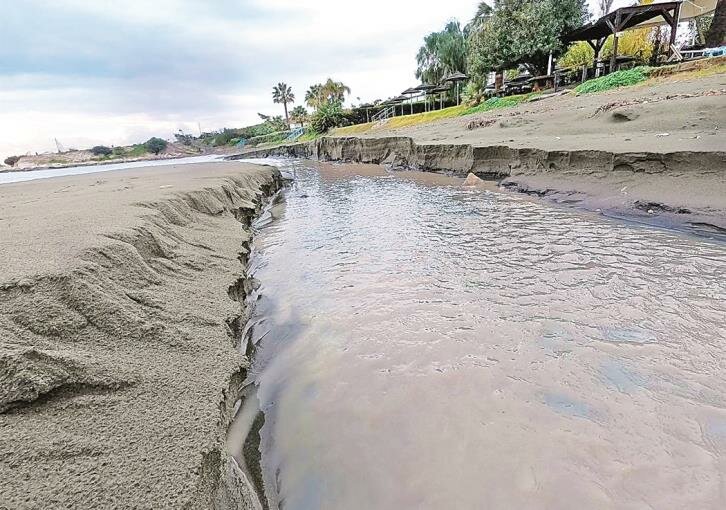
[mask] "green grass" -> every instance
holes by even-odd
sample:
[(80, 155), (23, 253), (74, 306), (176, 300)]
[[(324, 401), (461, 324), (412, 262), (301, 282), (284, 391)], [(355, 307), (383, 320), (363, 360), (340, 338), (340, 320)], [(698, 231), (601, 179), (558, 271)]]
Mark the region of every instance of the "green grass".
[(147, 150), (144, 144), (137, 144), (132, 147), (129, 151), (126, 152), (121, 156), (126, 157), (140, 157), (146, 155), (148, 151)]
[[(316, 133), (311, 130), (306, 130), (304, 134), (297, 139), (296, 142), (307, 142), (312, 141), (320, 137), (321, 136), (317, 133)], [(350, 126), (353, 127), (355, 126)]]
[(650, 72), (650, 68), (645, 66), (640, 66), (632, 69), (619, 71), (614, 73), (587, 81), (576, 87), (574, 91), (578, 94), (584, 94), (601, 92), (612, 89), (621, 87), (634, 85), (644, 81), (648, 78)]
[(467, 115), (485, 112), (496, 109), (513, 107), (518, 105), (523, 102), (524, 102), (539, 94), (536, 93), (531, 93), (529, 94), (525, 94), (502, 97), (494, 97), (490, 98), (478, 105), (467, 109), (462, 115)]
[(367, 132), (371, 130), (374, 124), (372, 123), (364, 123), (348, 126), (336, 128), (332, 130), (332, 134), (339, 135), (352, 135), (359, 134)]
[(396, 117), (389, 119), (384, 126), (388, 129), (393, 129), (405, 127), (427, 123), (443, 119), (461, 116), (467, 107), (463, 105), (428, 112)]

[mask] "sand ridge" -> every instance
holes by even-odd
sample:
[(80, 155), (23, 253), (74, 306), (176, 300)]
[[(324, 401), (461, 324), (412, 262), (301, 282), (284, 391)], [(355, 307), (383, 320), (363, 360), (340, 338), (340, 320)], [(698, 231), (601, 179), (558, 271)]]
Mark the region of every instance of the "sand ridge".
[(267, 197), (281, 186), (278, 170), (231, 162), (119, 171), (0, 186), (0, 252), (4, 261), (0, 281), (0, 465), (0, 508), (207, 508), (217, 505), (253, 508), (255, 499), (240, 470), (230, 461), (222, 445), (248, 362), (237, 350), (238, 325), (245, 315), (241, 297), (229, 291), (244, 274), (251, 233), (248, 225)]

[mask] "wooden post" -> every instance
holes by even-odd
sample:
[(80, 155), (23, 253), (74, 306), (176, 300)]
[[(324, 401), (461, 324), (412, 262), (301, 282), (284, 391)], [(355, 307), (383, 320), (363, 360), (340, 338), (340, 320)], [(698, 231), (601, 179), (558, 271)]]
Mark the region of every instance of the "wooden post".
[(613, 48), (611, 57), (610, 68), (611, 73), (615, 71), (615, 67), (617, 62), (618, 40), (618, 33), (621, 27), (621, 14), (619, 10), (616, 13), (616, 18), (614, 26), (610, 24), (611, 30), (612, 28), (614, 38), (613, 43)]
[(677, 29), (679, 21), (681, 4), (677, 4), (674, 10), (673, 18), (671, 24), (670, 36), (669, 49), (669, 55), (673, 56), (675, 49), (675, 45), (677, 33)]

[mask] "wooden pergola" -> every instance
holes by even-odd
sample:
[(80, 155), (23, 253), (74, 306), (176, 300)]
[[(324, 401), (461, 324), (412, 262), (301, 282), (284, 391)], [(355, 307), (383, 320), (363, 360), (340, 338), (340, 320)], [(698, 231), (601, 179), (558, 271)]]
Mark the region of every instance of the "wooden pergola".
[(682, 1), (673, 1), (620, 8), (589, 24), (583, 26), (567, 34), (563, 39), (567, 42), (585, 41), (595, 50), (595, 60), (597, 60), (606, 40), (612, 34), (614, 38), (610, 66), (611, 71), (615, 69), (618, 47), (618, 33), (630, 29), (658, 17), (662, 17), (671, 28), (669, 50), (672, 54), (675, 50), (676, 33), (680, 15)]

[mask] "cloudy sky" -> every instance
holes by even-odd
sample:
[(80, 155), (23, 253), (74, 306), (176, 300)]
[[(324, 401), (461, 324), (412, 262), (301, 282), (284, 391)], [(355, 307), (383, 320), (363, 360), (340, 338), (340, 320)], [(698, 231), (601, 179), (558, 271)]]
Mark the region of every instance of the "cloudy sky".
[(308, 86), (331, 77), (351, 86), (353, 102), (389, 97), (414, 84), (415, 55), (424, 34), (441, 28), (452, 17), (466, 22), (474, 13), (477, 0), (448, 0), (444, 2), (424, 2), (411, 0), (350, 2), (319, 0), (1, 0), (3, 18), (0, 51), (0, 156), (55, 149), (54, 137), (66, 147), (84, 148), (96, 144), (116, 145), (143, 141), (152, 136), (170, 137), (179, 130), (196, 133), (200, 124), (204, 131), (257, 123), (257, 113), (282, 114), (282, 106), (270, 103), (270, 88), (280, 80), (291, 84), (300, 104)]

